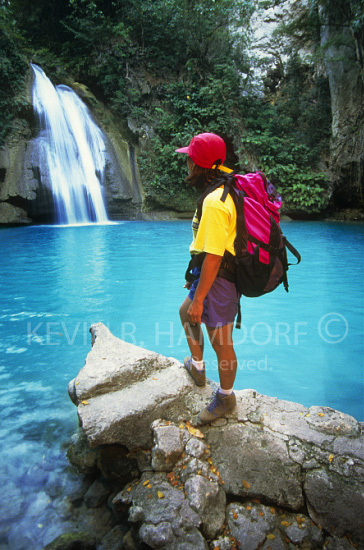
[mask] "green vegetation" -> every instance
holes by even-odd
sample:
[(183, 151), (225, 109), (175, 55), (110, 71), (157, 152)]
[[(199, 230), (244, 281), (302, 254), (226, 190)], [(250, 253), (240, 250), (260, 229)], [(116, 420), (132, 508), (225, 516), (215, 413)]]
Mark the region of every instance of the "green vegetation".
[(312, 0), (306, 14), (277, 32), (293, 37), (300, 33), (301, 43), (291, 49), (287, 66), (273, 85), (267, 81), (265, 90), (256, 90), (252, 76), (256, 63), (250, 56), (249, 31), (250, 18), (257, 6), (269, 7), (274, 1), (235, 0), (49, 0), (0, 0), (0, 75), (1, 79), (0, 108), (3, 114), (0, 123), (0, 144), (4, 141), (12, 120), (21, 110), (21, 100), (14, 101), (23, 85), (28, 59), (40, 64), (55, 82), (66, 74), (85, 84), (112, 109), (116, 116), (128, 121), (134, 130), (134, 140), (141, 143), (140, 168), (148, 205), (154, 206), (161, 195), (172, 198), (178, 191), (188, 203), (191, 192), (183, 182), (185, 171), (184, 160), (174, 154), (175, 148), (187, 144), (193, 135), (204, 130), (220, 133), (232, 145), (227, 164), (245, 170), (263, 169), (280, 190), (288, 208), (313, 212), (324, 209), (328, 196), (328, 183), (322, 167), (329, 148), (331, 118), (329, 86), (325, 77), (313, 74), (312, 64), (302, 59), (298, 53), (303, 40), (309, 42), (320, 56), (318, 5), (323, 6), (333, 18), (345, 17), (350, 23), (360, 56), (364, 25), (364, 11), (359, 0), (342, 0), (339, 8), (327, 0)]
[(9, 15), (7, 8), (4, 2), (0, 1), (0, 83), (0, 111), (1, 115), (0, 120), (0, 145), (2, 144), (11, 127), (12, 120), (19, 114), (24, 104), (18, 95), (24, 86), (25, 74), (27, 67), (26, 59), (22, 52), (23, 45), (21, 36), (17, 33), (15, 22)]

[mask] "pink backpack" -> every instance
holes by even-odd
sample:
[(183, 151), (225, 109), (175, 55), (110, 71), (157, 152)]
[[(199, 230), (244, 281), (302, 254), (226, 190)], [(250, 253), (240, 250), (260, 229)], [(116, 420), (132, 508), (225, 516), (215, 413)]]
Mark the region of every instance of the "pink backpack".
[[(208, 194), (220, 187), (224, 186), (220, 200), (224, 202), (229, 192), (235, 204), (237, 215), (237, 231), (235, 243), (235, 257), (226, 250), (218, 275), (235, 282), (239, 293), (249, 297), (257, 297), (272, 291), (282, 283), (288, 293), (287, 271), (290, 265), (287, 260), (287, 249), (297, 258), (297, 264), (301, 261), (301, 257), (297, 250), (292, 246), (283, 234), (279, 225), (280, 217), (279, 210), (282, 204), (281, 198), (273, 186), (260, 171), (243, 175), (231, 173), (214, 180), (205, 189), (198, 201), (197, 218), (201, 218), (203, 201)], [(186, 273), (186, 280), (192, 280), (191, 270), (195, 267), (203, 264), (204, 252), (192, 258)], [(236, 325), (240, 326), (240, 314)]]
[[(245, 221), (247, 232), (262, 243), (269, 243), (272, 231), (270, 216), (279, 226), (280, 218), (279, 210), (283, 204), (280, 196), (276, 191), (274, 187), (266, 178), (262, 172), (257, 172), (244, 175), (234, 175), (236, 182), (236, 189), (244, 192)], [(269, 264), (270, 257), (268, 252), (261, 247), (259, 251), (259, 260), (265, 264)], [(248, 240), (247, 247), (248, 252), (253, 254), (255, 249), (258, 244), (253, 241)], [(278, 239), (275, 243), (278, 244)]]

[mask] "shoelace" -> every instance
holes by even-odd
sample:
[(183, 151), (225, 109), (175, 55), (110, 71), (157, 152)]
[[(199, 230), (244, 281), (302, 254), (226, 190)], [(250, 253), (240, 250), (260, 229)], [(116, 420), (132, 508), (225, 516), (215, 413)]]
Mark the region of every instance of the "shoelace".
[(210, 413), (216, 406), (218, 406), (219, 401), (220, 401), (218, 396), (218, 392), (216, 392), (213, 400), (207, 408)]

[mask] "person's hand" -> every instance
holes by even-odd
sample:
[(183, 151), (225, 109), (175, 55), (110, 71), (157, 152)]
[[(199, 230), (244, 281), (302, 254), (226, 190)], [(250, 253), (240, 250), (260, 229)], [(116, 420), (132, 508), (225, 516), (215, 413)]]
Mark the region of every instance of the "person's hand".
[(183, 287), (184, 288), (185, 288), (189, 290), (191, 287), (192, 285), (193, 284), (187, 281), (186, 282)]
[(193, 326), (197, 324), (201, 324), (201, 318), (203, 311), (203, 303), (199, 302), (194, 299), (189, 307), (187, 311), (188, 318), (191, 325)]

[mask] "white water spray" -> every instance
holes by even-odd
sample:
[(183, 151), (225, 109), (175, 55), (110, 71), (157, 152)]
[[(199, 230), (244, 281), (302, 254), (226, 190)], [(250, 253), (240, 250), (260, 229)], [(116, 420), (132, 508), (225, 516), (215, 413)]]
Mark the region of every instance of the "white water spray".
[(57, 217), (56, 223), (65, 224), (106, 223), (108, 219), (102, 194), (102, 186), (105, 168), (105, 146), (103, 134), (96, 124), (92, 120), (87, 108), (71, 88), (61, 85), (54, 87), (41, 68), (31, 64), (35, 77), (33, 87), (33, 106), (39, 118), (40, 126), (40, 135), (38, 139), (40, 164), (40, 178), (49, 181), (52, 189)]

